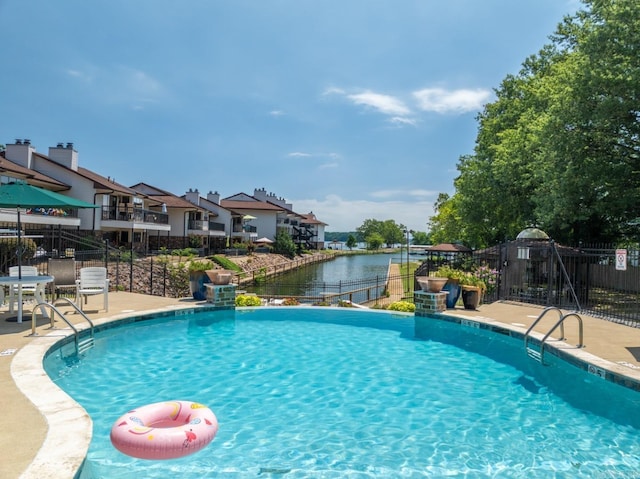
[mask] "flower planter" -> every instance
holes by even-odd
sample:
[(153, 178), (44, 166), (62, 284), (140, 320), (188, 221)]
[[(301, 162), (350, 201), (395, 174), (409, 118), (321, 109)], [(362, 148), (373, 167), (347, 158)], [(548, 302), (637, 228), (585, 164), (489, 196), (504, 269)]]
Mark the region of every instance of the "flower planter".
[(229, 271), (225, 270), (210, 270), (206, 272), (210, 282), (216, 285), (228, 285), (233, 277), (233, 273)]
[(448, 280), (442, 289), (442, 291), (448, 292), (446, 300), (446, 306), (449, 310), (454, 308), (460, 296), (461, 288), (458, 281), (452, 280)]
[(422, 291), (426, 292), (437, 293), (441, 292), (448, 279), (439, 277), (417, 276), (416, 279), (422, 290)]
[(206, 289), (204, 285), (206, 283), (212, 283), (209, 277), (205, 271), (191, 271), (189, 274), (189, 279), (190, 291), (194, 300), (206, 300)]
[(476, 310), (480, 303), (482, 295), (482, 291), (480, 287), (463, 285), (462, 288), (462, 296), (464, 308), (468, 310)]

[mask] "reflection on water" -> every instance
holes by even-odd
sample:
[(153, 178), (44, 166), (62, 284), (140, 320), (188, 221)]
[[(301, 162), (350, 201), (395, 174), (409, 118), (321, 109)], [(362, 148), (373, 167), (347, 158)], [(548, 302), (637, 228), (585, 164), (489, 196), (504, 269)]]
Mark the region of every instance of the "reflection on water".
[(369, 254), (340, 256), (330, 261), (304, 266), (293, 271), (267, 279), (264, 284), (251, 286), (243, 289), (260, 295), (289, 296), (312, 296), (343, 292), (345, 287), (350, 287), (342, 283), (357, 282), (368, 282), (374, 285), (378, 284), (381, 289), (383, 288), (387, 275), (390, 262), (401, 262), (400, 254)]

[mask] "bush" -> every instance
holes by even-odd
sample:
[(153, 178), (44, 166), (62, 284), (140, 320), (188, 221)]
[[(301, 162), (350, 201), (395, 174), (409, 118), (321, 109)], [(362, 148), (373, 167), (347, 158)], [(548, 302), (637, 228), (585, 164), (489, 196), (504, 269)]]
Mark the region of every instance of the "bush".
[(262, 303), (260, 298), (258, 296), (250, 295), (238, 295), (235, 300), (235, 304), (239, 307), (250, 306), (261, 306)]
[(386, 308), (389, 310), (403, 312), (415, 312), (415, 304), (412, 303), (407, 301), (397, 301), (392, 303)]
[(298, 300), (294, 298), (285, 298), (283, 301), (282, 305), (285, 306), (296, 306), (300, 304)]

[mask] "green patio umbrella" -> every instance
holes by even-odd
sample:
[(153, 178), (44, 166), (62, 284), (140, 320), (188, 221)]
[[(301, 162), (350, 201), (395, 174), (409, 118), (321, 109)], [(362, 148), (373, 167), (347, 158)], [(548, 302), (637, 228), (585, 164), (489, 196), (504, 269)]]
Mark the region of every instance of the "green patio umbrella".
[(14, 182), (0, 185), (0, 207), (9, 208), (15, 208), (17, 212), (17, 233), (19, 278), (22, 278), (21, 271), (22, 263), (21, 252), (21, 208), (43, 207), (50, 208), (97, 208), (98, 206), (57, 193), (27, 184), (23, 182)]

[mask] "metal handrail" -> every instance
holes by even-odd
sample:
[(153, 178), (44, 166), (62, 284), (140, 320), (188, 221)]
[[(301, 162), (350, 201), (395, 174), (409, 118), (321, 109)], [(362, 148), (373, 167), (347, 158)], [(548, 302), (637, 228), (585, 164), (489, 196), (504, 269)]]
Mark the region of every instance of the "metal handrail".
[[(544, 364), (544, 354), (545, 342), (558, 327), (561, 327), (562, 331), (562, 340), (566, 339), (564, 336), (564, 321), (570, 317), (574, 317), (578, 320), (579, 330), (579, 340), (576, 346), (577, 348), (581, 348), (584, 346), (583, 321), (577, 312), (571, 312), (563, 315), (560, 311), (561, 316), (555, 324), (543, 337), (540, 342), (540, 352), (536, 355), (532, 356), (540, 361), (540, 363)], [(533, 327), (546, 312), (554, 307), (550, 307), (545, 309), (543, 312), (525, 334), (525, 350), (528, 350), (528, 336)]]
[(535, 321), (532, 323), (525, 333), (524, 338), (524, 345), (526, 350), (531, 332), (534, 328), (541, 320), (547, 313), (553, 310), (557, 311), (559, 315), (561, 328), (560, 334), (561, 336), (559, 340), (565, 340), (564, 333), (564, 326), (562, 321), (563, 314), (559, 307), (551, 306), (546, 308), (545, 308)]
[[(38, 307), (33, 309), (32, 314), (32, 336), (37, 336), (36, 325), (36, 319), (37, 309), (43, 306), (49, 307), (52, 313), (57, 313), (62, 319), (74, 332), (76, 349), (77, 354), (79, 350), (79, 336), (80, 332), (65, 316), (54, 304), (45, 302), (38, 304)], [(93, 338), (94, 334), (94, 324), (90, 319), (74, 302), (67, 298), (62, 297), (57, 299), (56, 301), (62, 300), (73, 307), (89, 324), (90, 337)], [(54, 328), (54, 314), (50, 314), (51, 327)]]

